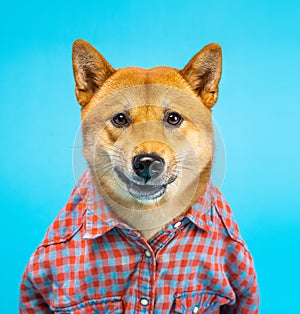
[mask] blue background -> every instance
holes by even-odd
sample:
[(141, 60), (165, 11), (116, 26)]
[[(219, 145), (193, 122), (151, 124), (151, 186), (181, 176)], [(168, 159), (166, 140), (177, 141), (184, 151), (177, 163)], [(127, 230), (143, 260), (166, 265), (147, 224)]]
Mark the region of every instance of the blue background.
[(193, 55), (207, 43), (216, 42), (222, 44), (224, 61), (219, 101), (214, 109), (214, 116), (224, 138), (227, 157), (227, 172), (222, 190), (233, 208), (243, 235), (255, 259), (261, 293), (261, 314), (300, 313), (299, 306), (299, 233), (300, 229), (299, 172), (300, 147), (299, 140), (300, 88), (299, 84), (300, 58), (300, 44), (299, 1), (152, 1), (13, 1), (1, 3), (0, 18), (0, 67), (1, 113), (0, 123), (1, 137), (0, 189), (1, 193), (1, 255), (0, 262), (1, 294), (1, 313), (17, 313), (19, 282), (29, 257), (41, 240), (47, 228), (67, 200), (74, 185), (72, 162), (73, 141), (80, 122), (78, 106), (75, 101), (71, 63), (71, 45), (75, 39), (82, 38), (91, 42), (116, 68), (131, 65), (149, 67), (160, 65), (183, 67)]

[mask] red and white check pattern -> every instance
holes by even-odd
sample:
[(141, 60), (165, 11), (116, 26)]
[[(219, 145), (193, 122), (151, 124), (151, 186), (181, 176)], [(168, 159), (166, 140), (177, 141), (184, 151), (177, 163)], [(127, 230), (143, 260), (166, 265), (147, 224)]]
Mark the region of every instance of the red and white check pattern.
[(147, 243), (140, 234), (115, 218), (110, 212), (97, 192), (91, 178), (90, 172), (86, 171), (77, 184), (68, 202), (48, 230), (44, 239), (30, 259), (22, 279), (20, 301), (20, 313), (193, 313), (258, 313), (259, 297), (255, 272), (252, 258), (242, 238), (229, 206), (221, 193), (215, 186), (209, 185), (204, 195), (190, 209), (185, 215), (177, 218)]

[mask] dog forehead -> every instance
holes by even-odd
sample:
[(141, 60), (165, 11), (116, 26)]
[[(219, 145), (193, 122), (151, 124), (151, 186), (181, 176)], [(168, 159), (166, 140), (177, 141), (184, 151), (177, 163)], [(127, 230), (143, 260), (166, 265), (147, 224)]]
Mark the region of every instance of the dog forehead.
[(182, 100), (186, 101), (189, 99), (194, 102), (202, 102), (196, 96), (186, 81), (179, 73), (177, 69), (165, 66), (153, 67), (155, 68), (146, 69), (135, 67), (128, 67), (119, 69), (111, 78), (109, 78), (97, 96), (98, 100), (109, 99), (110, 104), (119, 103), (125, 105), (126, 109), (141, 105), (157, 105), (165, 108), (174, 102), (182, 102)]
[(147, 112), (147, 117), (155, 118), (157, 115), (161, 116), (161, 110), (171, 109), (180, 112), (185, 111), (186, 114), (195, 114), (195, 110), (200, 111), (208, 111), (202, 104), (200, 100), (191, 89), (189, 85), (176, 69), (164, 66), (147, 69), (133, 67), (121, 68), (109, 78), (96, 94), (89, 105), (83, 108), (82, 113), (82, 119), (87, 117), (88, 112), (94, 115), (109, 116), (117, 112), (130, 111), (139, 113), (139, 115), (143, 115), (143, 112)]
[(110, 81), (110, 85), (115, 88), (120, 87), (125, 87), (139, 85), (156, 84), (160, 84), (182, 89), (187, 89), (187, 83), (178, 72), (178, 70), (170, 67), (165, 66), (153, 67), (155, 68), (146, 69), (135, 67), (128, 67), (119, 69), (112, 77)]

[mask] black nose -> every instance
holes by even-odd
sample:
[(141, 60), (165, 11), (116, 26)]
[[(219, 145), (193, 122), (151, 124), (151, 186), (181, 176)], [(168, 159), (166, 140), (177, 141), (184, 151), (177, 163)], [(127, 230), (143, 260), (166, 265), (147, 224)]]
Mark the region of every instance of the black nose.
[(159, 176), (163, 171), (165, 162), (164, 163), (164, 159), (157, 155), (153, 154), (139, 154), (134, 157), (132, 162), (133, 168), (135, 172), (138, 176), (143, 178), (146, 184), (151, 178), (155, 178)]

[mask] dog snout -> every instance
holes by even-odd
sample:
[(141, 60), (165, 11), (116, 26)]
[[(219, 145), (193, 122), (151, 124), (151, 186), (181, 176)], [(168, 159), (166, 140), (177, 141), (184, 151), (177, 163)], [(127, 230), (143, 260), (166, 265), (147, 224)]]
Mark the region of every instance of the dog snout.
[(135, 172), (139, 177), (143, 178), (145, 183), (147, 183), (150, 179), (154, 179), (160, 176), (164, 169), (165, 162), (163, 158), (155, 154), (139, 154), (134, 157), (132, 161), (132, 166)]

